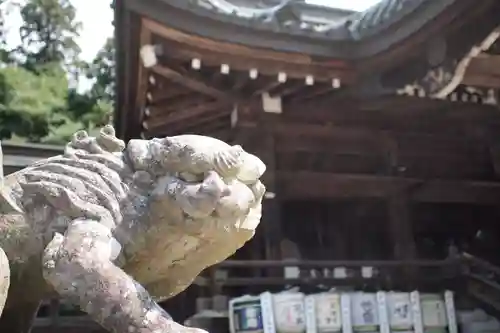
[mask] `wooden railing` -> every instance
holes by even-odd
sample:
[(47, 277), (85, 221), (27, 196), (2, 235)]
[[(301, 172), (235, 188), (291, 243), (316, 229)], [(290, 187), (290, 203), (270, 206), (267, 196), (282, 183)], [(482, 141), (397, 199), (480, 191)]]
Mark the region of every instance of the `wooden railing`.
[[(212, 273), (208, 277), (196, 279), (195, 283), (203, 287), (214, 286), (218, 287), (261, 286), (310, 285), (320, 284), (333, 286), (367, 284), (372, 284), (379, 288), (389, 287), (400, 284), (404, 284), (409, 288), (415, 287), (412, 284), (437, 282), (457, 277), (460, 266), (460, 259), (449, 259), (447, 260), (424, 260), (402, 261), (277, 261), (268, 260), (252, 261), (239, 261), (227, 260), (210, 269)], [(292, 278), (287, 278), (280, 274), (280, 276), (270, 276), (264, 272), (271, 268), (279, 268), (284, 269), (288, 267), (296, 267), (299, 272), (299, 276)], [(255, 274), (251, 277), (232, 276), (228, 273), (235, 269), (252, 269)], [(408, 283), (408, 270), (412, 273), (410, 285)]]
[(491, 314), (500, 318), (500, 267), (497, 266), (483, 259), (479, 258), (465, 252), (462, 256), (464, 269), (462, 273), (465, 280), (465, 284), (467, 293), (481, 303), (482, 306)]
[[(271, 261), (267, 260), (251, 261), (239, 261), (227, 260), (209, 269), (210, 274), (197, 278), (195, 282), (200, 287), (215, 290), (218, 294), (224, 289), (229, 289), (237, 287), (254, 287), (259, 289), (297, 285), (322, 285), (327, 287), (344, 286), (360, 286), (370, 289), (393, 289), (406, 282), (408, 270), (412, 272), (413, 276), (412, 283), (425, 286), (405, 285), (406, 288), (397, 288), (411, 290), (418, 288), (424, 290), (433, 285), (437, 288), (455, 289), (449, 285), (457, 281), (457, 288), (461, 288), (461, 283), (466, 282), (466, 291), (490, 310), (500, 315), (500, 267), (466, 253), (456, 258), (441, 260), (384, 261)], [(51, 317), (37, 319), (33, 333), (58, 332), (70, 333), (89, 332), (101, 332), (97, 326), (85, 316), (64, 316), (52, 314)], [(299, 268), (300, 276), (296, 278), (285, 278), (281, 276), (264, 276), (264, 270), (271, 268), (283, 268), (291, 266)], [(238, 269), (249, 269), (249, 268), (262, 270), (261, 274), (253, 277), (235, 276), (229, 274)], [(312, 275), (313, 270), (322, 274)]]

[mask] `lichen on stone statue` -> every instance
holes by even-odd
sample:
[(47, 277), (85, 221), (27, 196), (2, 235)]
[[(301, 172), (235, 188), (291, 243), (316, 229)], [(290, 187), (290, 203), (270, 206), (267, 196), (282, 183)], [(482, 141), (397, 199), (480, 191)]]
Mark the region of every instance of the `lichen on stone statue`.
[(154, 301), (169, 298), (185, 289), (203, 269), (227, 258), (253, 236), (261, 216), (261, 203), (265, 189), (259, 180), (266, 167), (259, 158), (246, 152), (239, 146), (231, 146), (217, 139), (195, 135), (185, 135), (149, 140), (130, 140), (127, 144), (116, 138), (113, 127), (105, 126), (96, 138), (83, 131), (77, 132), (62, 154), (36, 163), (3, 179), (1, 192), (2, 210), (0, 217), (0, 313), (5, 302), (5, 311), (0, 320), (0, 330), (4, 330), (2, 323), (20, 322), (8, 317), (17, 314), (30, 319), (21, 322), (30, 322), (37, 307), (32, 305), (54, 292), (78, 306), (100, 324), (112, 332), (193, 332), (201, 330), (185, 327), (174, 322)]

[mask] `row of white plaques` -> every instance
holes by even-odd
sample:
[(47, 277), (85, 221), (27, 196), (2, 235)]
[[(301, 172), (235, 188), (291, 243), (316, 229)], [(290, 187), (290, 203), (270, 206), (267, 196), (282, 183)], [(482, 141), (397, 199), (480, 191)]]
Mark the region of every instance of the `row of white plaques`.
[(430, 330), (437, 332), (458, 333), (453, 295), (452, 291), (447, 291), (442, 294), (422, 294), (416, 291), (410, 293), (398, 292), (385, 292), (381, 291), (376, 293), (354, 292), (341, 293), (331, 292), (309, 295), (305, 295), (298, 292), (286, 292), (274, 294), (266, 292), (258, 296), (245, 296), (237, 298), (231, 300), (229, 306), (230, 333), (335, 333), (372, 332), (389, 333), (393, 332), (408, 333), (423, 333)]

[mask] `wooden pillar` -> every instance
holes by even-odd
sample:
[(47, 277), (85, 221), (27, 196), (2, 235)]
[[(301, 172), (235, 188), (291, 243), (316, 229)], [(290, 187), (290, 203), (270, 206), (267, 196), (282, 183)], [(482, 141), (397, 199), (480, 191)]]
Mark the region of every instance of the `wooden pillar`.
[[(406, 260), (415, 259), (416, 255), (416, 247), (413, 232), (411, 217), (411, 203), (409, 195), (409, 190), (402, 190), (391, 195), (388, 199), (388, 208), (389, 226), (390, 238), (393, 244), (393, 254), (395, 259), (400, 260)], [(400, 166), (398, 155), (399, 150), (399, 146), (396, 140), (387, 136), (385, 142), (387, 154), (387, 175), (392, 176), (399, 176)]]
[[(262, 216), (260, 226), (263, 236), (265, 259), (272, 260), (281, 260), (281, 248), (280, 243), (282, 238), (281, 219), (281, 208), (279, 192), (276, 181), (275, 141), (272, 134), (264, 127), (259, 134), (260, 138), (258, 147), (254, 152), (257, 156), (263, 160), (267, 168), (265, 173), (262, 178), (262, 182), (266, 187), (266, 193), (262, 203)], [(266, 270), (266, 275), (278, 276), (282, 274), (282, 269), (270, 269)], [(264, 124), (261, 121), (260, 125)]]
[(498, 177), (500, 176), (500, 141), (498, 140), (491, 140), (489, 143), (489, 148), (490, 158), (492, 166), (494, 173), (495, 176)]
[(280, 246), (280, 242), (282, 237), (281, 228), (281, 206), (276, 181), (276, 168), (275, 161), (274, 138), (268, 132), (263, 139), (261, 149), (255, 153), (266, 163), (267, 169), (262, 179), (267, 191), (263, 203), (263, 207), (261, 225), (265, 232), (265, 244), (266, 258), (276, 260), (281, 259)]
[[(394, 259), (404, 261), (412, 260), (416, 259), (416, 248), (411, 218), (411, 203), (408, 194), (408, 190), (400, 193), (397, 193), (388, 198), (389, 230), (393, 246), (393, 253)], [(409, 267), (405, 267), (402, 271), (406, 283), (410, 285), (415, 281), (414, 276), (417, 271), (413, 268)]]
[(416, 247), (413, 232), (411, 217), (411, 203), (407, 194), (403, 192), (388, 198), (389, 224), (390, 232), (394, 247), (394, 255), (395, 259), (402, 260), (415, 259), (416, 255)]
[(272, 129), (274, 125), (279, 119), (280, 115), (265, 113), (261, 109), (254, 106), (249, 106), (245, 109), (240, 107), (241, 112), (239, 114), (240, 120), (245, 120), (245, 115), (251, 114), (254, 121), (257, 121), (257, 126), (252, 128), (236, 125), (235, 143), (242, 145), (244, 149), (258, 156), (266, 165), (266, 171), (261, 180), (266, 187), (266, 193), (262, 204), (263, 208), (261, 221), (259, 227), (258, 233), (263, 235), (264, 259), (281, 260), (280, 242), (282, 238), (281, 217), (281, 206), (279, 192), (276, 182), (276, 158), (275, 139)]

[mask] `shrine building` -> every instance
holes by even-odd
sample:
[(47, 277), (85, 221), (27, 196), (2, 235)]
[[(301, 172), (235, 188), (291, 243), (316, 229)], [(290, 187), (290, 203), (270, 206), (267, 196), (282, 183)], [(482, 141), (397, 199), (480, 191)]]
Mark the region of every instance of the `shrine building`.
[[(268, 190), (263, 205), (263, 217), (255, 237), (227, 261), (204, 272), (188, 290), (164, 304), (176, 320), (182, 320), (195, 313), (203, 300), (283, 289), (287, 285), (354, 286), (367, 289), (432, 290), (446, 287), (475, 300), (491, 314), (500, 314), (500, 286), (490, 278), (500, 273), (500, 226), (500, 94), (500, 2), (495, 0), (383, 0), (363, 13), (318, 6), (299, 1), (201, 0), (115, 0), (116, 94), (114, 121), (118, 136), (123, 139), (160, 137), (191, 133), (211, 136), (242, 147), (260, 157), (268, 165), (263, 181)], [(288, 265), (299, 268), (295, 278), (284, 274)]]

